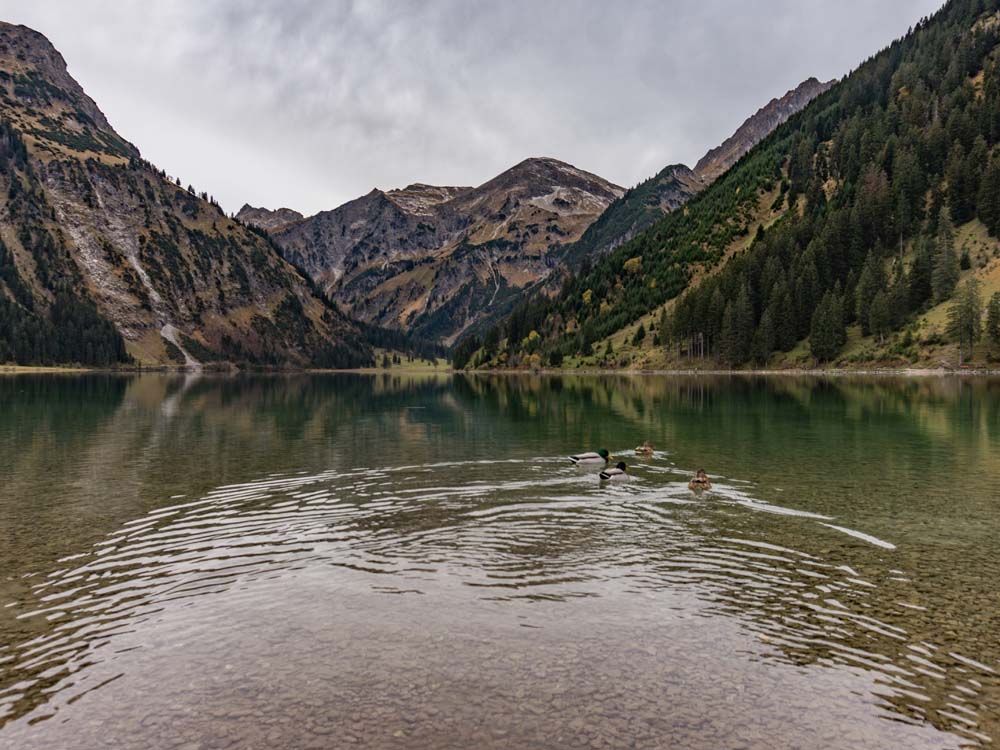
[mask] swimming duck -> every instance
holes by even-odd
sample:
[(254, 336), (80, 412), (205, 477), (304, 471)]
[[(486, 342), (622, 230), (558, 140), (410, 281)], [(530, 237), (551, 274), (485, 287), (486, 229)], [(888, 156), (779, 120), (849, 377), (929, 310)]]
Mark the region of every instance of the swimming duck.
[(624, 480), (628, 478), (626, 462), (620, 462), (613, 468), (606, 469), (599, 474), (601, 480)]
[(652, 444), (647, 440), (640, 446), (636, 446), (635, 451), (636, 455), (647, 456), (651, 456), (654, 452), (654, 448)]
[(611, 457), (607, 449), (602, 449), (596, 452), (591, 452), (572, 455), (568, 458), (575, 464), (586, 463), (593, 463), (602, 462), (607, 463)]
[(711, 489), (712, 485), (706, 473), (703, 469), (699, 469), (694, 477), (690, 481), (688, 486), (691, 491), (698, 492)]

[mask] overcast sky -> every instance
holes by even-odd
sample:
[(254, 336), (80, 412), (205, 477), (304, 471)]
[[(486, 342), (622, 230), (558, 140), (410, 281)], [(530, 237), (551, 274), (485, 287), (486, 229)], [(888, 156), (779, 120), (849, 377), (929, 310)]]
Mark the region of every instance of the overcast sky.
[(674, 162), (693, 164), (706, 150), (724, 140), (750, 113), (808, 77), (839, 78), (941, 5), (941, 0), (674, 0), (623, 2), (556, 0), (442, 0), (438, 1), (226, 0), (4, 0), (4, 20), (28, 25), (45, 34), (65, 56), (71, 71), (120, 132), (157, 165), (217, 197), (229, 212), (247, 202), (268, 207), (288, 206), (307, 213), (332, 208), (375, 187), (387, 189), (415, 182), (476, 186), (528, 156), (553, 156), (628, 187)]

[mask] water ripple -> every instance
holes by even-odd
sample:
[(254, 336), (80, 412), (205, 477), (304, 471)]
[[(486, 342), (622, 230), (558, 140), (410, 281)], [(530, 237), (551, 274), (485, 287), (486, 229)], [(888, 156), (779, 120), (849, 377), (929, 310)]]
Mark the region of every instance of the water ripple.
[[(647, 596), (666, 591), (694, 595), (698, 616), (734, 618), (766, 647), (766, 658), (799, 665), (831, 665), (876, 674), (878, 706), (897, 721), (931, 724), (975, 742), (984, 740), (981, 712), (984, 685), (995, 688), (996, 670), (972, 657), (939, 649), (926, 640), (926, 619), (921, 620), (921, 639), (873, 605), (881, 591), (907, 575), (878, 561), (863, 573), (813, 550), (799, 550), (779, 543), (781, 524), (798, 524), (792, 538), (819, 538), (827, 527), (890, 553), (896, 546), (869, 534), (833, 524), (829, 516), (764, 502), (743, 482), (720, 479), (712, 492), (698, 498), (687, 491), (685, 475), (659, 457), (634, 467), (629, 483), (602, 487), (593, 472), (566, 465), (564, 459), (543, 456), (530, 463), (500, 460), (453, 462), (264, 477), (258, 481), (217, 487), (198, 499), (177, 502), (125, 523), (85, 555), (74, 555), (32, 587), (32, 600), (18, 603), (25, 638), (0, 649), (0, 724), (57, 710), (62, 693), (67, 705), (117, 677), (91, 684), (87, 669), (102, 659), (102, 649), (166, 610), (278, 576), (342, 569), (367, 575), (371, 592), (394, 596), (436, 593), (454, 604), (464, 597), (496, 603), (560, 604), (613, 595)], [(919, 605), (898, 603), (915, 617), (923, 617)], [(765, 527), (751, 517), (760, 511), (773, 517)]]

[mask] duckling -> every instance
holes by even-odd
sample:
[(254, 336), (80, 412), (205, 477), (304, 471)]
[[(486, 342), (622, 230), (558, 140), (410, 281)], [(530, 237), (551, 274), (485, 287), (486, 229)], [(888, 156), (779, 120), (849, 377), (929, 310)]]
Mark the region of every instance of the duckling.
[(689, 482), (688, 486), (691, 491), (699, 492), (711, 489), (712, 485), (704, 469), (699, 469), (694, 477)]
[(654, 452), (654, 448), (652, 444), (647, 440), (642, 445), (635, 448), (635, 454), (642, 456), (652, 456)]
[(609, 462), (611, 456), (607, 449), (603, 448), (596, 452), (591, 452), (572, 455), (568, 458), (575, 464), (586, 463)]
[(616, 466), (617, 467), (606, 469), (600, 472), (599, 476), (602, 481), (607, 480), (622, 481), (628, 478), (626, 462), (618, 462)]

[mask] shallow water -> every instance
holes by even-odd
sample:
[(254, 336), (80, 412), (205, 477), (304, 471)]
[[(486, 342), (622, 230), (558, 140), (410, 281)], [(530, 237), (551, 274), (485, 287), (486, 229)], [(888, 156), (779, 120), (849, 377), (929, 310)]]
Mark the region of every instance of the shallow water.
[[(1000, 381), (987, 379), (302, 376), (240, 377), (7, 377), (0, 383), (0, 748), (426, 747), (431, 748), (992, 748), (1000, 727)], [(607, 447), (630, 463), (630, 482), (601, 485), (595, 467), (573, 467), (565, 454)], [(713, 476), (713, 490), (694, 496), (685, 483), (699, 465)], [(659, 449), (651, 459), (628, 455), (646, 438)]]

